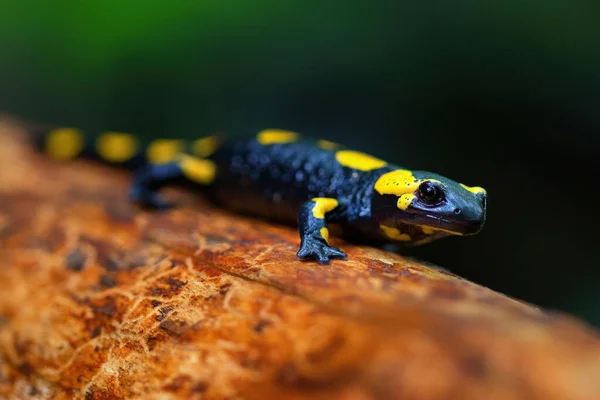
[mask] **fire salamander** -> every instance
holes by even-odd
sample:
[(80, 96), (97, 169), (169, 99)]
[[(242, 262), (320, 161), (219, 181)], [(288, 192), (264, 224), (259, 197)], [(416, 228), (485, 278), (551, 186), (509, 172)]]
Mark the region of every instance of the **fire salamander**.
[(297, 221), (301, 241), (297, 256), (302, 260), (315, 260), (324, 265), (333, 259), (348, 259), (343, 251), (329, 245), (329, 228), (335, 226), (343, 237), (369, 244), (404, 243), (421, 244), (449, 235), (470, 235), (481, 231), (486, 215), (486, 191), (480, 187), (470, 187), (431, 172), (410, 170), (328, 141), (303, 139), (296, 132), (274, 129), (261, 130), (254, 138), (227, 142), (214, 135), (189, 142), (171, 139), (159, 139), (144, 144), (134, 135), (117, 132), (107, 132), (87, 138), (78, 129), (58, 127), (43, 134), (39, 143), (47, 154), (56, 159), (66, 160), (81, 156), (95, 158), (108, 163), (130, 168), (135, 171), (130, 191), (131, 200), (162, 209), (172, 206), (158, 193), (162, 186), (174, 183), (185, 183), (204, 188), (207, 196), (218, 204), (234, 210), (290, 223)]

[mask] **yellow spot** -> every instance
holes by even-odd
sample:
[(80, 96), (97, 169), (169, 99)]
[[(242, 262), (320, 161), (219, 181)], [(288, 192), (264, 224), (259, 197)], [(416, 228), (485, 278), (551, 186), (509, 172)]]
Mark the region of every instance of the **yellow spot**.
[(407, 234), (403, 233), (402, 234), (398, 228), (392, 227), (384, 225), (380, 225), (380, 229), (384, 232), (386, 236), (392, 239), (399, 241), (409, 241), (411, 240), (411, 236)]
[(283, 130), (273, 129), (267, 129), (269, 130), (264, 130), (258, 133), (257, 140), (260, 144), (265, 145), (288, 143), (296, 142), (299, 138), (299, 135), (295, 132)]
[(404, 194), (414, 193), (414, 192), (418, 187), (422, 180), (417, 180), (413, 175), (411, 171), (402, 169), (392, 171), (388, 172), (379, 177), (374, 186), (375, 190), (381, 195), (387, 194), (400, 196)]
[(407, 210), (411, 203), (415, 197), (415, 195), (413, 194), (404, 194), (399, 197), (397, 201), (397, 207), (402, 210)]
[(429, 235), (434, 234), (438, 232), (442, 232), (455, 235), (463, 236), (465, 234), (459, 233), (461, 232), (452, 231), (447, 229), (436, 227), (429, 226), (425, 225), (416, 225), (421, 228), (424, 234)]
[(184, 155), (180, 155), (179, 164), (185, 176), (192, 181), (202, 184), (209, 184), (214, 180), (216, 173), (216, 166), (213, 161), (201, 159), (192, 156)]
[(420, 225), (421, 228), (424, 234), (428, 235), (432, 234), (436, 232), (436, 231), (437, 230), (432, 227), (424, 225)]
[(174, 161), (178, 155), (184, 150), (184, 144), (181, 140), (171, 139), (159, 139), (151, 142), (146, 151), (146, 156), (149, 162), (153, 164), (165, 164)]
[(486, 190), (484, 188), (480, 187), (470, 187), (465, 185), (461, 183), (460, 186), (469, 191), (475, 194), (482, 193), (486, 194)]
[(410, 205), (415, 196), (414, 193), (423, 181), (415, 178), (410, 170), (399, 169), (386, 173), (379, 177), (374, 186), (375, 190), (380, 194), (384, 195), (386, 194), (398, 196), (397, 207), (405, 211)]
[(322, 219), (324, 218), (326, 213), (335, 209), (338, 205), (338, 200), (331, 198), (315, 198), (311, 199), (316, 203), (313, 208), (312, 211), (314, 217)]
[(81, 131), (73, 128), (58, 128), (49, 132), (46, 138), (45, 149), (46, 153), (54, 159), (65, 160), (71, 159), (80, 154), (84, 146), (84, 139)]
[(376, 169), (381, 168), (387, 165), (387, 162), (384, 161), (364, 153), (359, 152), (350, 150), (341, 150), (336, 153), (336, 160), (342, 165), (346, 167), (363, 171), (368, 171)]
[(398, 196), (397, 205), (398, 208), (404, 210), (408, 209), (408, 208), (415, 197), (414, 193), (418, 189), (419, 185), (425, 181), (436, 182), (441, 184), (440, 180), (432, 179), (416, 179), (410, 170), (398, 169), (384, 174), (378, 178), (374, 185), (374, 189), (380, 194), (384, 195), (386, 194)]
[(138, 143), (135, 137), (130, 134), (114, 132), (107, 132), (98, 137), (96, 141), (96, 148), (99, 155), (106, 160), (110, 162), (124, 162), (132, 158), (136, 154), (138, 147)]
[(193, 151), (196, 156), (203, 158), (207, 157), (213, 154), (217, 149), (219, 144), (217, 136), (209, 136), (207, 137), (201, 138), (194, 141), (192, 145)]
[(326, 242), (328, 245), (329, 243), (329, 233), (328, 228), (324, 227), (320, 229), (320, 233), (322, 237)]
[(317, 143), (316, 143), (319, 148), (327, 150), (333, 150), (339, 147), (340, 147), (340, 145), (334, 142), (333, 142), (326, 140), (318, 140)]

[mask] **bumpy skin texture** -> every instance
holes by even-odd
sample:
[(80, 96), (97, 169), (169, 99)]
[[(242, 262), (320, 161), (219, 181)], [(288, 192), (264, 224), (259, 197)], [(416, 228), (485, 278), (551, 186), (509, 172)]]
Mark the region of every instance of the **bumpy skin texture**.
[(296, 230), (214, 207), (189, 191), (169, 191), (168, 196), (181, 206), (165, 212), (142, 212), (124, 198), (130, 175), (81, 160), (65, 164), (50, 161), (15, 141), (15, 129), (0, 125), (0, 371), (0, 399), (179, 399), (444, 400), (583, 400), (600, 398), (600, 334), (572, 317), (548, 313), (419, 262), (376, 249), (351, 245), (331, 237), (332, 246), (343, 246), (350, 258), (339, 269), (298, 261), (294, 253), (299, 243)]
[(451, 234), (474, 234), (480, 230), (485, 220), (485, 191), (481, 188), (471, 188), (436, 174), (423, 171), (410, 171), (363, 153), (345, 149), (335, 143), (302, 139), (296, 132), (268, 129), (249, 139), (226, 141), (212, 137), (199, 139), (192, 144), (181, 141), (160, 139), (141, 145), (133, 135), (110, 132), (101, 134), (93, 140), (86, 140), (82, 134), (70, 128), (57, 128), (43, 134), (40, 143), (49, 155), (64, 159), (87, 156), (136, 170), (130, 193), (132, 200), (159, 208), (167, 208), (173, 205), (158, 194), (161, 187), (175, 183), (193, 185), (219, 205), (239, 212), (266, 217), (276, 221), (293, 222), (298, 221), (301, 245), (297, 255), (304, 260), (314, 259), (321, 263), (327, 263), (332, 259), (347, 259), (344, 252), (328, 245), (330, 224), (345, 237), (362, 243), (381, 244), (393, 242), (424, 243)]
[[(312, 141), (263, 145), (254, 139), (226, 143), (212, 157), (220, 167), (215, 184), (215, 188), (219, 202), (231, 208), (282, 220), (294, 221), (302, 204), (315, 197), (341, 199), (345, 199), (347, 204), (352, 206), (343, 212), (349, 221), (356, 221), (362, 217), (366, 219), (370, 218), (370, 201), (375, 180), (386, 169), (382, 169), (375, 173), (365, 173), (342, 166), (335, 160), (335, 151), (318, 148)], [(339, 214), (331, 217), (339, 220)]]

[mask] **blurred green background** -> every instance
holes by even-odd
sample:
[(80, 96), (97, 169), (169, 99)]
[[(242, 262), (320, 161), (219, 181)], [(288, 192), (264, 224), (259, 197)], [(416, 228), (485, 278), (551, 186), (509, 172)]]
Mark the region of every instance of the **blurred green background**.
[(600, 270), (597, 238), (599, 193), (598, 188), (600, 137), (600, 7), (597, 1), (512, 0), (496, 1), (437, 1), (419, 2), (372, 0), (278, 2), (233, 0), (152, 2), (148, 0), (3, 2), (0, 17), (0, 111), (33, 121), (77, 126), (91, 130), (118, 129), (149, 136), (190, 137), (221, 131), (250, 136), (263, 127), (281, 127), (340, 142), (411, 168), (432, 170), (472, 185), (483, 185), (489, 192), (489, 220), (482, 233), (474, 237), (446, 239), (409, 252), (493, 289), (546, 307), (572, 312), (600, 326)]

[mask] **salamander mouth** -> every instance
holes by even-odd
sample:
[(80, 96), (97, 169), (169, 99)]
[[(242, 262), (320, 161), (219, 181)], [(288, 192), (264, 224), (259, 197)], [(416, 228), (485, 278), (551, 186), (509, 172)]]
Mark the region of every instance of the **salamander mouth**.
[(441, 230), (452, 234), (465, 235), (472, 235), (477, 233), (483, 228), (483, 221), (453, 220), (429, 214), (423, 214), (419, 216), (423, 224), (435, 229)]

